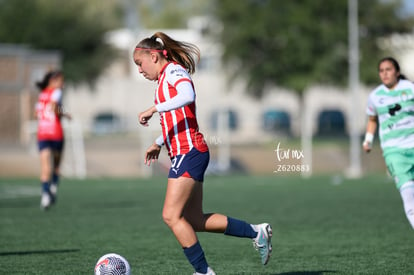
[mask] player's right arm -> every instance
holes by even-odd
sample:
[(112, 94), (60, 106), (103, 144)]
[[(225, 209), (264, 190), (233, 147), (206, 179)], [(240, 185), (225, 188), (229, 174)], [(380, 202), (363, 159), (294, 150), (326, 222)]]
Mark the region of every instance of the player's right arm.
[(368, 120), (366, 130), (365, 138), (362, 145), (363, 145), (363, 150), (368, 153), (371, 151), (374, 138), (374, 135), (377, 128), (377, 116), (368, 116)]

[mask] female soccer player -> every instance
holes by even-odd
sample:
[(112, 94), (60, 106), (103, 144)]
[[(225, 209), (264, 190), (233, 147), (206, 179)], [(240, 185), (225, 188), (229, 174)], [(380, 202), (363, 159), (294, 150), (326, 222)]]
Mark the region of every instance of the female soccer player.
[(62, 90), (64, 79), (62, 72), (58, 71), (51, 71), (45, 75), (42, 81), (35, 83), (40, 90), (40, 92), (36, 106), (36, 114), (38, 121), (37, 135), (39, 152), (40, 152), (41, 170), (40, 180), (42, 184), (41, 209), (48, 209), (51, 204), (55, 202), (57, 193), (57, 188), (59, 181), (59, 170), (64, 144), (64, 136), (61, 121), (61, 117), (71, 118), (69, 114), (63, 112), (61, 101), (62, 99)]
[(202, 135), (199, 131), (196, 116), (195, 94), (194, 87), (190, 74), (194, 73), (196, 64), (200, 57), (199, 49), (193, 44), (174, 40), (162, 32), (157, 32), (153, 36), (144, 39), (136, 46), (133, 57), (140, 73), (147, 79), (158, 83), (158, 87), (155, 92), (155, 105), (139, 114), (139, 123), (146, 126), (154, 113), (158, 112), (161, 120), (162, 133), (148, 149), (145, 154), (145, 163), (148, 165), (157, 160), (162, 146), (165, 145), (172, 162), (168, 177), (167, 188), (162, 215), (164, 221), (171, 230), (182, 247), (185, 255), (195, 270), (195, 274), (216, 274), (208, 265), (204, 253), (195, 233), (203, 231), (221, 233), (238, 237), (251, 238), (260, 255), (263, 265), (267, 264), (272, 250), (271, 240), (272, 234), (272, 227), (266, 223), (254, 225), (221, 214), (213, 213), (204, 214), (202, 206), (204, 174), (209, 161), (209, 149)]
[(398, 63), (393, 57), (387, 57), (380, 60), (379, 65), (379, 76), (382, 83), (370, 93), (368, 100), (367, 112), (368, 116), (365, 139), (363, 143), (363, 148), (367, 153), (371, 150), (375, 132), (379, 121), (379, 136), (385, 162), (390, 173), (393, 177), (402, 197), (405, 213), (412, 227), (414, 228), (414, 115), (414, 84), (406, 79), (400, 72), (400, 68)]

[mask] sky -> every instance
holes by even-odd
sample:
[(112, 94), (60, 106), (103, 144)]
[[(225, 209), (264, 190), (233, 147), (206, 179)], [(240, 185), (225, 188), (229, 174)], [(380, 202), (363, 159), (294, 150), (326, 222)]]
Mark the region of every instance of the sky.
[(405, 12), (412, 15), (413, 13), (414, 15), (414, 1), (412, 0), (405, 0), (403, 1), (404, 5), (404, 12)]

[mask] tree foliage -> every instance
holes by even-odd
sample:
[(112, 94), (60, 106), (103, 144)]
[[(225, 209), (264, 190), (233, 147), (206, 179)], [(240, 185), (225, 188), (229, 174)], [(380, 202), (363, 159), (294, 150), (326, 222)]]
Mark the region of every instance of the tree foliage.
[[(230, 66), (236, 74), (247, 78), (249, 87), (248, 92), (255, 97), (262, 96), (264, 89), (267, 85), (276, 85), (292, 89), (300, 93), (310, 85), (319, 83), (339, 85), (346, 85), (348, 81), (348, 0), (291, 0), (287, 1), (265, 0), (247, 0), (243, 1), (219, 0), (216, 4), (215, 14), (224, 27), (219, 39), (224, 48), (223, 61)], [(413, 19), (399, 16), (402, 1), (364, 0), (359, 0), (360, 50), (360, 77), (362, 82), (369, 84), (377, 82), (377, 73), (376, 68), (378, 60), (385, 54), (378, 46), (377, 39), (398, 32), (410, 32), (413, 24)]]
[(187, 27), (188, 19), (193, 16), (202, 15), (211, 11), (213, 2), (209, 0), (177, 0), (173, 1), (169, 0), (140, 0), (137, 4), (137, 11), (141, 20), (141, 23), (145, 25), (146, 28), (183, 28)]
[(92, 83), (112, 60), (116, 53), (111, 47), (104, 42), (104, 34), (109, 30), (119, 25), (119, 11), (117, 14), (117, 7), (114, 3), (97, 0), (72, 0), (68, 1), (58, 0), (51, 1), (47, 0), (0, 0), (0, 42), (5, 43), (25, 44), (35, 49), (48, 49), (59, 50), (63, 57), (63, 70), (68, 81), (74, 83), (85, 82)]

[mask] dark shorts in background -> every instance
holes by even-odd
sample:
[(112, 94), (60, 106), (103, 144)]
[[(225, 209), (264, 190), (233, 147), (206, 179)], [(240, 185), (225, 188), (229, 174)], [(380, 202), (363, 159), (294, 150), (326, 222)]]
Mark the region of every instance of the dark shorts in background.
[(203, 152), (198, 151), (195, 147), (191, 151), (186, 154), (174, 156), (171, 160), (172, 164), (169, 173), (168, 178), (172, 178), (187, 177), (192, 178), (197, 181), (202, 182), (204, 181), (204, 175), (208, 165), (210, 156), (209, 151)]
[(62, 151), (64, 146), (64, 140), (59, 141), (53, 140), (41, 140), (39, 141), (38, 142), (38, 147), (39, 151), (49, 148), (53, 151)]

